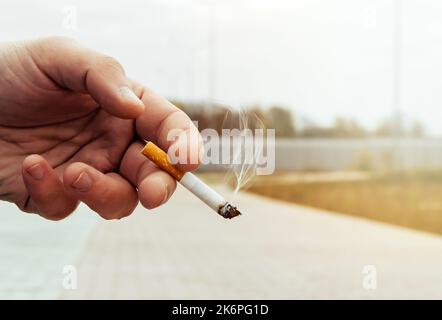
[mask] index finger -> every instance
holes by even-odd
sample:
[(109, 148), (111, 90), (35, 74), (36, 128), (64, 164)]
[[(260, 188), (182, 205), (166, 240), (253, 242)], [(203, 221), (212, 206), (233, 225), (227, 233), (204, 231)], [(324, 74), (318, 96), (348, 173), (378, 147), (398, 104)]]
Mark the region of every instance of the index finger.
[(145, 110), (143, 114), (136, 119), (136, 131), (140, 138), (154, 142), (171, 156), (173, 153), (178, 162), (174, 163), (178, 169), (185, 171), (191, 171), (196, 169), (199, 165), (201, 161), (203, 143), (202, 138), (198, 130), (189, 117), (181, 110), (166, 99), (146, 87), (134, 85), (134, 90), (141, 99), (145, 106)]
[(123, 68), (118, 61), (113, 58), (82, 46), (75, 41), (67, 38), (59, 37), (52, 37), (44, 39), (30, 42), (31, 49), (30, 53), (39, 69), (47, 76), (58, 85), (73, 92), (80, 93), (87, 93), (105, 110), (115, 116), (126, 119), (133, 119), (140, 115), (143, 111), (144, 105), (134, 93), (132, 88), (130, 88), (131, 82), (126, 76)]

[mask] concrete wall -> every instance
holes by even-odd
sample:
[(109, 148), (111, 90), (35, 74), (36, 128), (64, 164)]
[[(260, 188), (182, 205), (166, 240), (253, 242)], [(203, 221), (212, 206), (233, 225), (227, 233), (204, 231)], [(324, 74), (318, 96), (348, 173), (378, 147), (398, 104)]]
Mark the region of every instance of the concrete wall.
[[(332, 170), (355, 169), (411, 169), (434, 168), (442, 168), (442, 140), (434, 139), (277, 139), (275, 149), (276, 170)], [(229, 166), (215, 165), (204, 165), (201, 170), (224, 170)]]

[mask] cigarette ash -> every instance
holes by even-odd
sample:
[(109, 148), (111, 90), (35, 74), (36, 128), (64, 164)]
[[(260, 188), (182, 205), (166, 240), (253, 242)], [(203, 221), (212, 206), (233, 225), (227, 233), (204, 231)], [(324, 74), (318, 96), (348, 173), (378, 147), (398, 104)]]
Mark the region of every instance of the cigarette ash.
[(219, 208), (218, 213), (223, 217), (227, 219), (231, 219), (237, 216), (241, 215), (241, 212), (235, 207), (228, 203), (227, 204)]

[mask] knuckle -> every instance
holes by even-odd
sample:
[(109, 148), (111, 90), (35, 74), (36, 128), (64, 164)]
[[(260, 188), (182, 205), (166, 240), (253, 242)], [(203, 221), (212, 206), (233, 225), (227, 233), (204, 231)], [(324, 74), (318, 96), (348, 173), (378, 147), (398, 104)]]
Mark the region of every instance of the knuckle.
[(119, 61), (114, 58), (115, 57), (107, 56), (101, 56), (96, 63), (97, 67), (101, 68), (108, 69), (120, 72), (123, 71), (123, 68)]
[(146, 88), (145, 86), (135, 81), (132, 81), (132, 89), (137, 96), (141, 99), (145, 96)]
[(15, 202), (14, 203), (18, 208), (21, 212), (35, 214), (39, 213), (38, 212), (38, 211), (32, 200), (29, 195), (29, 194), (26, 193), (26, 194), (18, 199), (11, 199), (11, 202)]
[(30, 206), (20, 203), (16, 203), (16, 205), (20, 211), (25, 213), (28, 214), (37, 214), (37, 210), (35, 208), (31, 208)]
[(68, 37), (62, 36), (52, 36), (41, 39), (42, 43), (50, 46), (61, 47), (69, 46), (74, 44), (77, 42), (73, 39)]

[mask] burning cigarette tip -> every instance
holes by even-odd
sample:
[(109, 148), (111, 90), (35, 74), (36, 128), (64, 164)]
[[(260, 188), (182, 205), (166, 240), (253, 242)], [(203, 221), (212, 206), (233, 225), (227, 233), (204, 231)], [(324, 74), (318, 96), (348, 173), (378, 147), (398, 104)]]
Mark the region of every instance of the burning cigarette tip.
[(227, 204), (221, 207), (218, 212), (221, 216), (227, 219), (231, 219), (237, 216), (241, 215), (241, 212), (235, 207), (228, 203)]

